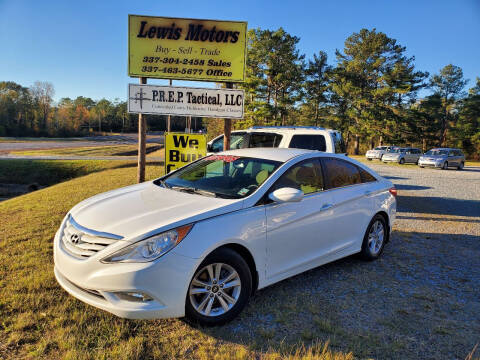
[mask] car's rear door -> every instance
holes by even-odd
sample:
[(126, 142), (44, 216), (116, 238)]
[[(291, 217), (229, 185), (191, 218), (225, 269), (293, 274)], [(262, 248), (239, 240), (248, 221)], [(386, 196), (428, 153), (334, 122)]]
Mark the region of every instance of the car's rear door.
[(373, 201), (371, 197), (373, 194), (371, 184), (372, 178), (369, 182), (364, 180), (360, 168), (348, 161), (336, 158), (322, 158), (322, 162), (327, 191), (331, 195), (332, 207), (332, 215), (335, 220), (335, 242), (330, 245), (329, 252), (335, 252), (350, 248), (360, 249), (365, 230), (373, 215)]
[(283, 278), (304, 270), (317, 259), (323, 256), (335, 241), (337, 224), (332, 216), (330, 194), (324, 191), (322, 169), (317, 159), (310, 159), (294, 165), (284, 173), (267, 193), (283, 187), (290, 187), (301, 189), (305, 194), (303, 199), (299, 202), (271, 203), (266, 205), (267, 233), (267, 261), (266, 272), (267, 278)]

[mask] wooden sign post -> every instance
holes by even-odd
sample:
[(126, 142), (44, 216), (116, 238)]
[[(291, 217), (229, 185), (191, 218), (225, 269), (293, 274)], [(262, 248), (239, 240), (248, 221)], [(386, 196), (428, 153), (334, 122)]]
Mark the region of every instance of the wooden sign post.
[[(225, 119), (224, 120), (224, 151), (230, 150), (230, 143), (231, 133), (232, 123), (232, 119), (228, 118), (227, 118)], [(229, 82), (226, 83), (226, 88), (229, 89), (233, 89), (233, 83)]]
[[(146, 119), (146, 115), (139, 113), (138, 116), (138, 157), (137, 178), (137, 182), (140, 183), (145, 181), (145, 175), (146, 153), (146, 126), (147, 128)], [(140, 84), (147, 84), (147, 78), (145, 77), (140, 77)]]

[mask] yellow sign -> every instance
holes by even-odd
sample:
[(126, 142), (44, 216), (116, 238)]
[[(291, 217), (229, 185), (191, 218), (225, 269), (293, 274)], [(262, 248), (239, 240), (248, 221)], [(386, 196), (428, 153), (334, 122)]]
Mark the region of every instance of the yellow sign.
[(161, 78), (192, 80), (200, 80), (216, 82), (243, 82), (245, 77), (245, 62), (247, 22), (205, 20), (129, 15), (128, 46), (128, 75), (134, 77)]
[(206, 135), (198, 134), (174, 133), (165, 133), (165, 172), (168, 173), (185, 165), (202, 157), (206, 156)]

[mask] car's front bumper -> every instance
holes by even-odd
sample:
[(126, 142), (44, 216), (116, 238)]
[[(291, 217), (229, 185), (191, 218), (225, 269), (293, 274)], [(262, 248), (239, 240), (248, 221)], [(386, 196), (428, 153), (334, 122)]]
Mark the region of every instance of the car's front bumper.
[(379, 153), (367, 153), (366, 156), (367, 159), (381, 159), (383, 154)]
[(443, 162), (430, 161), (426, 160), (419, 160), (418, 162), (418, 166), (423, 167), (433, 167), (440, 168), (443, 166)]
[[(57, 281), (68, 293), (86, 303), (124, 318), (139, 319), (167, 318), (184, 316), (186, 295), (191, 278), (199, 260), (176, 254), (172, 251), (163, 256), (156, 261), (147, 263), (128, 263), (106, 264), (98, 261), (107, 254), (99, 253), (87, 259), (78, 259), (72, 256), (61, 247), (58, 232), (54, 241), (54, 258), (55, 266), (54, 270)], [(127, 301), (116, 295), (120, 292), (144, 293), (154, 300), (146, 301)]]
[(385, 162), (394, 162), (398, 163), (400, 160), (400, 158), (395, 158), (387, 157), (383, 156), (382, 161)]

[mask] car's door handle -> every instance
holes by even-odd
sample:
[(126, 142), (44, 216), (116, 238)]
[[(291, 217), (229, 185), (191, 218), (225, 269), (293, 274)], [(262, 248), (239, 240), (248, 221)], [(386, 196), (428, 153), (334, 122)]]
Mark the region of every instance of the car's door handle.
[(323, 211), (331, 208), (332, 206), (333, 208), (333, 204), (329, 203), (325, 204), (321, 207), (321, 209), (319, 210)]

